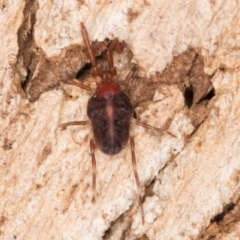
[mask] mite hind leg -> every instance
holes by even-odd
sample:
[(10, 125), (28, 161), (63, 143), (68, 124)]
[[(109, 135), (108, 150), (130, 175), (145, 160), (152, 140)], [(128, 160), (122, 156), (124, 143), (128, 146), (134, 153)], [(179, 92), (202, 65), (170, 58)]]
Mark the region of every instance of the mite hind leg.
[(138, 193), (139, 203), (140, 209), (141, 207), (142, 224), (144, 224), (145, 220), (143, 208), (143, 203), (141, 195), (141, 190), (140, 183), (137, 171), (137, 167), (135, 153), (135, 145), (134, 138), (132, 137), (130, 137), (130, 144), (131, 150), (132, 162), (134, 174), (137, 187)]
[(93, 198), (93, 202), (95, 201), (96, 197), (96, 166), (95, 151), (95, 146), (94, 141), (92, 138), (90, 141), (90, 148), (92, 159), (92, 168), (93, 172), (92, 179), (92, 186)]

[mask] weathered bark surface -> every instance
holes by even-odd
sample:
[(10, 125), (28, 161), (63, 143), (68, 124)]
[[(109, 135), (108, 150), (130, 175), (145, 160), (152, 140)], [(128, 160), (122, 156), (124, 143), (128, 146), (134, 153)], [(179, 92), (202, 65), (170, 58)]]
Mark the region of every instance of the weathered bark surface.
[[(238, 2), (230, 1), (137, 1), (102, 2), (82, 1), (44, 1), (34, 2), (17, 0), (13, 2), (1, 3), (0, 12), (1, 16), (0, 99), (0, 202), (1, 216), (0, 233), (1, 239), (173, 239), (200, 239), (212, 218), (222, 211), (226, 204), (237, 201), (239, 197), (240, 141), (240, 93), (239, 88), (240, 70), (240, 7)], [(92, 94), (78, 87), (60, 83), (68, 78), (73, 78), (84, 64), (88, 61), (79, 27), (79, 22), (84, 22), (92, 40), (100, 40), (118, 38), (125, 41), (133, 54), (133, 62), (138, 65), (139, 86), (155, 86), (155, 92), (151, 101), (143, 102), (138, 99), (144, 92), (134, 95), (134, 90), (143, 89), (138, 86), (130, 91), (134, 98), (134, 103), (139, 104), (136, 110), (140, 120), (157, 127), (165, 129), (161, 134), (132, 124), (132, 135), (135, 136), (137, 164), (144, 200), (145, 225), (142, 225), (135, 181), (133, 173), (129, 146), (116, 156), (107, 156), (96, 149), (97, 167), (97, 198), (95, 203), (92, 202), (92, 171), (89, 141), (92, 137), (90, 127), (86, 126), (69, 127), (66, 131), (60, 131), (59, 124), (64, 122), (86, 120), (86, 104)], [(164, 70), (174, 57), (190, 49), (194, 49), (203, 60), (205, 72), (211, 77), (215, 95), (208, 102), (206, 108), (206, 101), (189, 109), (185, 105), (182, 89), (183, 83), (160, 84), (155, 74)], [(131, 66), (115, 55), (119, 78), (124, 79)], [(88, 76), (84, 81), (91, 87), (95, 86), (94, 79)], [(122, 55), (126, 58), (130, 54), (126, 52)], [(26, 84), (24, 93), (21, 86)], [(195, 87), (201, 86), (198, 81)]]

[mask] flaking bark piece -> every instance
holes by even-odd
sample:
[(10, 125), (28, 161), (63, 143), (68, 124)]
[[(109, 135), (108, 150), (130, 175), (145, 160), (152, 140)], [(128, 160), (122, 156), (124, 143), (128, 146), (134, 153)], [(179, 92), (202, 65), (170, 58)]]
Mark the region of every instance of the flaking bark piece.
[(218, 215), (217, 216), (215, 220), (207, 229), (202, 239), (206, 240), (213, 239), (222, 239), (225, 233), (226, 234), (233, 232), (236, 227), (234, 225), (235, 223), (239, 223), (240, 219), (240, 202), (239, 199), (235, 206), (234, 205), (233, 203), (230, 204), (224, 207), (227, 208), (223, 210), (223, 212)]
[(204, 65), (203, 58), (193, 49), (189, 49), (183, 53), (178, 56), (174, 57), (170, 64), (169, 63), (162, 73), (157, 73), (156, 77), (156, 81), (166, 84), (176, 84), (182, 92), (188, 87), (191, 87), (193, 91), (193, 104), (197, 103), (204, 98), (203, 97), (207, 95), (212, 85), (210, 80), (213, 76), (208, 76), (204, 71)]
[(35, 56), (29, 66), (27, 67), (29, 72), (30, 76), (28, 76), (28, 81), (25, 90), (29, 99), (33, 101), (37, 100), (43, 92), (47, 91), (59, 85), (60, 82), (74, 77), (82, 66), (83, 66), (86, 58), (83, 52), (83, 47), (77, 46), (72, 46), (66, 49), (61, 52), (60, 56), (48, 59), (44, 56), (44, 53), (40, 53), (40, 56)]
[[(29, 66), (27, 67), (29, 74), (27, 77), (27, 81), (26, 85), (25, 90), (29, 99), (33, 101), (37, 100), (43, 92), (47, 91), (59, 85), (60, 82), (63, 82), (69, 79), (75, 78), (80, 69), (84, 66), (88, 58), (87, 54), (84, 47), (73, 45), (63, 50), (59, 56), (47, 59), (44, 53), (39, 50), (37, 55), (34, 56)], [(105, 40), (104, 42), (94, 42), (93, 45), (94, 53), (99, 56), (106, 48), (107, 44)]]
[(197, 55), (192, 67), (189, 77), (190, 79), (190, 84), (192, 87), (194, 95), (193, 96), (193, 104), (196, 103), (197, 103), (205, 96), (206, 96), (210, 89), (212, 84), (210, 80), (213, 77), (208, 75), (204, 72), (204, 65), (203, 58), (199, 55)]
[(231, 211), (230, 211), (225, 215), (220, 223), (220, 224), (222, 227), (226, 226), (231, 223), (235, 222), (240, 221), (240, 201), (237, 202), (237, 203)]
[(183, 91), (185, 78), (187, 77), (192, 66), (195, 58), (197, 54), (194, 49), (189, 49), (183, 53), (173, 58), (173, 59), (170, 64), (167, 65), (167, 66), (162, 73), (157, 75), (159, 83), (172, 84), (177, 84), (180, 88)]
[(207, 101), (205, 101), (198, 104), (193, 105), (189, 111), (189, 114), (188, 114), (194, 127), (197, 127), (204, 121), (208, 114), (207, 103)]

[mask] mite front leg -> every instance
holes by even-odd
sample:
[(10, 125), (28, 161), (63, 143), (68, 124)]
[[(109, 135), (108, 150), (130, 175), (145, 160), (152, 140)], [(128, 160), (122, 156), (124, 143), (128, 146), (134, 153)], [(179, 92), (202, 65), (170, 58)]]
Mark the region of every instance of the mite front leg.
[(142, 221), (143, 226), (145, 221), (144, 215), (142, 199), (141, 194), (141, 190), (140, 183), (137, 171), (136, 159), (135, 154), (135, 147), (134, 138), (132, 137), (130, 137), (130, 144), (131, 150), (132, 162), (134, 173), (136, 183), (138, 192), (139, 204), (139, 205), (141, 209)]
[(112, 52), (114, 50), (116, 50), (117, 53), (121, 53), (123, 51), (125, 44), (124, 40), (123, 42), (119, 42), (118, 38), (114, 38), (114, 40), (112, 40), (111, 44), (110, 44), (106, 53), (107, 55), (107, 59), (110, 73), (114, 76), (118, 75), (117, 74), (116, 70), (114, 66)]
[(85, 44), (87, 47), (88, 52), (91, 64), (92, 64), (94, 73), (94, 76), (100, 76), (100, 74), (99, 70), (97, 66), (96, 58), (91, 47), (88, 35), (88, 33), (83, 23), (81, 21), (80, 27), (81, 25), (81, 30), (82, 34)]
[(90, 148), (92, 159), (92, 167), (93, 171), (92, 182), (92, 186), (93, 198), (93, 202), (95, 201), (96, 195), (96, 166), (95, 151), (95, 147), (93, 139), (91, 139), (90, 142)]

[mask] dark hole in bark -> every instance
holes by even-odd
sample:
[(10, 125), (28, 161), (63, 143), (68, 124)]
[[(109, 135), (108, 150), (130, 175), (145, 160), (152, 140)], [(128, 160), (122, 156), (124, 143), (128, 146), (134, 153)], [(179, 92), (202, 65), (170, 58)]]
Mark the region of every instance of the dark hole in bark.
[(187, 87), (185, 90), (184, 95), (185, 101), (185, 105), (189, 108), (192, 106), (193, 102), (193, 92), (192, 87)]
[(133, 117), (135, 119), (137, 119), (137, 115), (135, 111), (134, 110), (132, 118)]
[(31, 72), (30, 68), (27, 68), (27, 75), (24, 81), (21, 82), (21, 86), (24, 91), (26, 87), (26, 86), (30, 79), (30, 76)]
[(214, 217), (211, 221), (211, 223), (216, 222), (218, 223), (219, 222), (223, 219), (225, 215), (233, 209), (235, 205), (234, 203), (231, 203), (227, 204), (225, 207), (224, 205), (223, 211)]
[(84, 67), (80, 69), (76, 75), (76, 79), (80, 79), (86, 72), (87, 71), (89, 71), (92, 67), (91, 63), (86, 63)]
[[(91, 63), (87, 63), (77, 72), (76, 77), (76, 79), (80, 79), (79, 80), (86, 74), (90, 72), (92, 68), (92, 64)], [(99, 69), (102, 70), (100, 65), (99, 62), (100, 64), (103, 59), (104, 61), (106, 57), (105, 56), (106, 51), (103, 51), (99, 56), (95, 56), (96, 58), (97, 64)], [(93, 73), (90, 74), (93, 75)]]
[(206, 96), (205, 95), (201, 101), (205, 100), (209, 100), (213, 98), (215, 95), (215, 91), (213, 87), (212, 88), (209, 92), (208, 92)]

